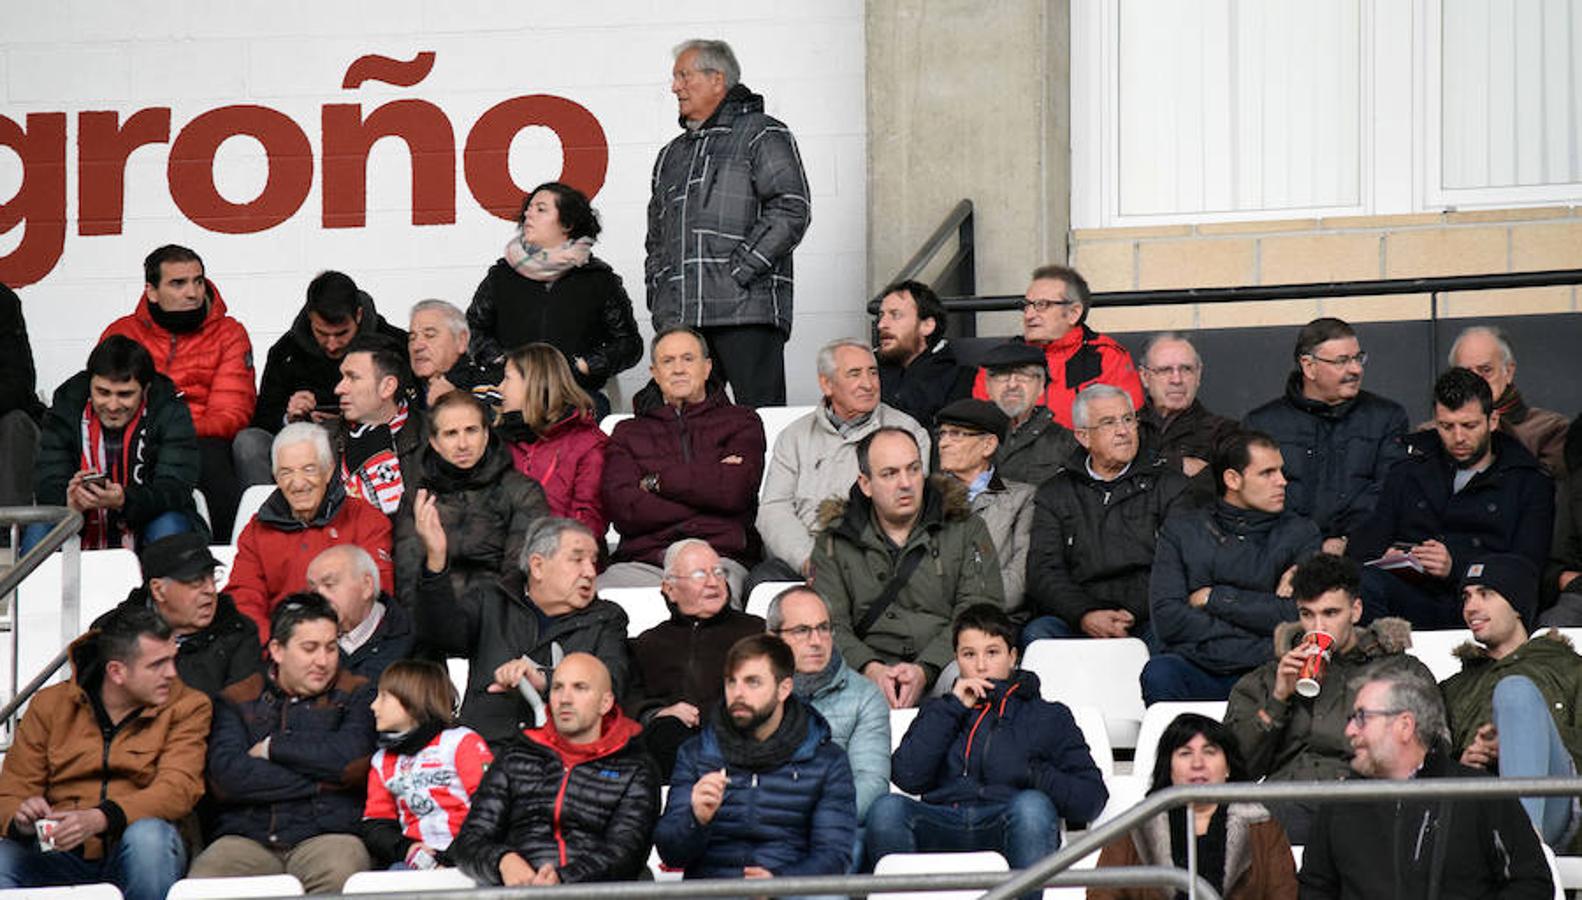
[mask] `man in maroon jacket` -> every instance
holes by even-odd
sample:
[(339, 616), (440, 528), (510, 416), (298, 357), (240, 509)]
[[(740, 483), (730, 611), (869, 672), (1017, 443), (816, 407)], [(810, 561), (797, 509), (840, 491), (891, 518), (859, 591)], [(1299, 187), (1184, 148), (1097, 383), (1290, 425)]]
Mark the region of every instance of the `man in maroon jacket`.
[(702, 538), (720, 554), (736, 605), (740, 606), (748, 567), (758, 560), (761, 545), (753, 526), (765, 455), (765, 439), (761, 421), (752, 409), (729, 403), (720, 385), (709, 381), (712, 365), (704, 339), (690, 328), (677, 327), (663, 330), (651, 342), (651, 373), (663, 402), (642, 406), (639, 395), (636, 417), (618, 424), (607, 447), (602, 487), (604, 508), (621, 536), (611, 564), (599, 581), (599, 587), (658, 586), (662, 583), (664, 549), (683, 537)]

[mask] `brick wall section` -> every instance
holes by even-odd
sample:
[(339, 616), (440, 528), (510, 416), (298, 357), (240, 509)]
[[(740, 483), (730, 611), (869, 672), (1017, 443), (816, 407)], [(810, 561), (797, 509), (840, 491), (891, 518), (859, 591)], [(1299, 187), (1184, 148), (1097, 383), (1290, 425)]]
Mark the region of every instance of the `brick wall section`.
[[(1096, 291), (1213, 287), (1516, 272), (1582, 267), (1582, 205), (1365, 217), (1349, 217), (1074, 230), (1071, 235), (1070, 258)], [(1096, 309), (1095, 324), (1104, 329), (1126, 331), (1154, 329), (1298, 324), (1327, 313), (1358, 321), (1426, 318), (1429, 304), (1426, 294), (1389, 297), (1238, 304), (1235, 311), (1206, 305), (1153, 310)], [(1580, 297), (1574, 286), (1451, 294), (1440, 297), (1440, 315), (1453, 318), (1576, 311)]]

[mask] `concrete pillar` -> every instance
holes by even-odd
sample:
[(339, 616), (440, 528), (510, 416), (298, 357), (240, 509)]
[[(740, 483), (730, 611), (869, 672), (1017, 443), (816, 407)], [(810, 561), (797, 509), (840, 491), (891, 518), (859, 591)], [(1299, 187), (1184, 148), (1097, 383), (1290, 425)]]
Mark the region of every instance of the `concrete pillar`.
[[(962, 197), (975, 203), (978, 293), (1020, 293), (1036, 265), (1065, 261), (1069, 223), (1070, 169), (1069, 130), (1069, 9), (1066, 0), (868, 0), (866, 16), (869, 208), (868, 249), (870, 294), (883, 287)], [(980, 334), (1015, 331), (1019, 316), (980, 316)]]

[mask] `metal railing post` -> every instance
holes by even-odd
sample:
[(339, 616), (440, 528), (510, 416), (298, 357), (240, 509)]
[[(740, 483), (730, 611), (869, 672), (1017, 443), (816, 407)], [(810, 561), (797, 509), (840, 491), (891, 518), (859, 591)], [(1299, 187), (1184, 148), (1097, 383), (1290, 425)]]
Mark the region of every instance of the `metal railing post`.
[[(10, 529), (14, 548), (19, 549), (28, 525), (47, 524), (53, 526), (34, 546), (17, 557), (12, 567), (0, 575), (0, 597), (10, 598), (11, 630), (10, 693), (0, 714), (0, 724), (6, 731), (5, 750), (14, 731), (16, 713), (38, 688), (48, 681), (63, 662), (66, 652), (64, 648), (77, 636), (80, 623), (80, 534), (83, 519), (79, 513), (66, 507), (37, 506), (33, 507), (0, 507), (0, 526)], [(61, 651), (51, 663), (20, 690), (20, 634), (22, 619), (19, 586), (58, 549), (63, 549), (61, 580)]]

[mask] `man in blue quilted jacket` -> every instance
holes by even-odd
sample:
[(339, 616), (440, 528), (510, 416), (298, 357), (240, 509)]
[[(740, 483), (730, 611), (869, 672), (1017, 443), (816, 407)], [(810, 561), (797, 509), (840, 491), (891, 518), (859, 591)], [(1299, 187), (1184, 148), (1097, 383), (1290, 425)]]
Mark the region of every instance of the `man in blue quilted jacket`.
[(663, 863), (685, 869), (686, 878), (759, 878), (842, 874), (848, 870), (856, 827), (855, 791), (847, 754), (831, 740), (830, 728), (820, 713), (793, 696), (794, 653), (780, 637), (757, 633), (735, 642), (726, 658), (724, 700), (700, 734), (681, 745), (666, 806), (653, 837)]

